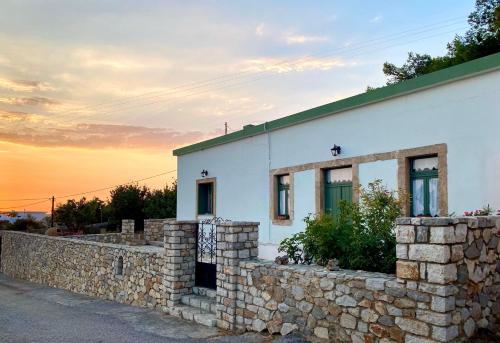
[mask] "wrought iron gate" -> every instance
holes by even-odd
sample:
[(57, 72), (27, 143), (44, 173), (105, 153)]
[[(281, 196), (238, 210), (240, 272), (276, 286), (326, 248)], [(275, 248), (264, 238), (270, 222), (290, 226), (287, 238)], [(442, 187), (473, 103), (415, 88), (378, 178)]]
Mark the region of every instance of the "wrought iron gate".
[(195, 275), (195, 282), (196, 286), (216, 289), (216, 252), (217, 244), (216, 225), (224, 220), (218, 218), (212, 218), (201, 221), (198, 225), (197, 231)]

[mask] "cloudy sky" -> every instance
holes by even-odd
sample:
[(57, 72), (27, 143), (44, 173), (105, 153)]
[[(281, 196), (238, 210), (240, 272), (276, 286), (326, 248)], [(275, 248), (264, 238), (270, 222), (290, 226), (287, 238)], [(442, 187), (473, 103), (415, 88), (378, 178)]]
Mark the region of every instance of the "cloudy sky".
[[(32, 199), (76, 193), (122, 183), (176, 169), (172, 149), (221, 134), (226, 121), (231, 132), (246, 124), (263, 122), (363, 92), (367, 86), (383, 85), (385, 78), (381, 70), (384, 61), (401, 64), (410, 50), (436, 55), (445, 53), (445, 44), (467, 27), (466, 18), (473, 8), (473, 1), (273, 1), (49, 1), (2, 0), (0, 4), (0, 210), (13, 208), (21, 210), (33, 201), (5, 201), (12, 199)], [(149, 186), (158, 187), (176, 178), (174, 173), (148, 180)], [(48, 209), (47, 202), (28, 206), (27, 210)], [(108, 192), (97, 192), (104, 198)]]

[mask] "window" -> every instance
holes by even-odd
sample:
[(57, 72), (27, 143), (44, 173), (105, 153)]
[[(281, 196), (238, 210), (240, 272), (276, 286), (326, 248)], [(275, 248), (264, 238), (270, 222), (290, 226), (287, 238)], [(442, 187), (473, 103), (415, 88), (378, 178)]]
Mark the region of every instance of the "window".
[(214, 182), (205, 182), (201, 183), (198, 183), (198, 215), (210, 215), (214, 214)]
[(437, 216), (438, 214), (439, 193), (438, 164), (438, 157), (429, 157), (425, 158), (420, 158), (411, 160), (410, 181), (411, 207), (411, 216)]
[(352, 167), (346, 168), (330, 169), (324, 170), (324, 209), (326, 214), (337, 215), (340, 211), (340, 201), (345, 201), (352, 202)]
[(123, 257), (121, 256), (118, 258), (116, 270), (116, 275), (121, 276), (123, 275)]
[(290, 175), (282, 175), (277, 177), (277, 185), (278, 189), (277, 198), (277, 217), (280, 219), (290, 219)]

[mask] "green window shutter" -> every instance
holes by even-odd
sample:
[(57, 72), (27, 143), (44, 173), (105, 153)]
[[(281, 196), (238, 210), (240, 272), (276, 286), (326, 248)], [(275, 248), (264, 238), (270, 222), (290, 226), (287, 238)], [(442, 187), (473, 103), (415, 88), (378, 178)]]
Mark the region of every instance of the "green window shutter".
[(340, 211), (340, 207), (339, 205), (341, 200), (352, 202), (352, 182), (343, 182), (341, 183), (326, 183), (324, 191), (324, 208), (326, 213), (333, 215), (338, 215)]

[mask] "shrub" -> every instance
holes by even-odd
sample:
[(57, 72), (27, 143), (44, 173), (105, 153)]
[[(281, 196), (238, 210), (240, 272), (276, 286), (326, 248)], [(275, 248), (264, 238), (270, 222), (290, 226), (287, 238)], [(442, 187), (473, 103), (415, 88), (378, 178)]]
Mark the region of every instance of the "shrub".
[(313, 261), (321, 265), (326, 264), (330, 259), (337, 258), (341, 268), (391, 273), (395, 271), (396, 258), (395, 253), (395, 220), (401, 213), (401, 209), (406, 200), (405, 194), (390, 191), (382, 185), (381, 180), (376, 180), (368, 185), (367, 189), (360, 189), (360, 204), (341, 202), (340, 213), (335, 217), (327, 214), (311, 215), (304, 219), (306, 226), (304, 232), (295, 235), (282, 241), (278, 250), (286, 253), (296, 263), (303, 263)]
[(9, 230), (18, 231), (35, 231), (39, 230), (44, 229), (44, 225), (42, 223), (31, 218), (20, 218), (22, 219), (18, 219), (14, 222), (7, 226)]

